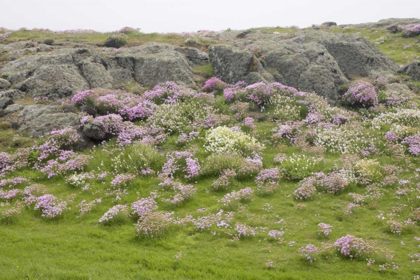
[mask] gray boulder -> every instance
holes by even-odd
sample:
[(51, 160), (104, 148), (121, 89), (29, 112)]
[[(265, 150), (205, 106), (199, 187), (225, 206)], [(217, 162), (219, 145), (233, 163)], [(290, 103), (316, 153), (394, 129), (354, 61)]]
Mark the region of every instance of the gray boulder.
[(239, 33), (236, 37), (239, 38), (244, 38), (253, 31), (250, 29), (246, 30), (245, 30)]
[(181, 53), (194, 65), (204, 65), (209, 63), (209, 58), (208, 54), (198, 49), (194, 48), (178, 47), (179, 48), (175, 48), (175, 50)]
[(336, 103), (340, 99), (339, 88), (342, 84), (347, 83), (348, 81), (334, 58), (328, 52), (325, 47), (317, 43), (299, 44), (292, 42), (281, 42), (272, 50), (264, 53), (265, 58), (264, 63), (267, 68), (271, 69), (273, 75), (278, 82), (295, 87), (302, 91), (315, 92), (324, 97), (332, 103)]
[(8, 106), (4, 109), (4, 114), (6, 115), (14, 113), (19, 111), (23, 109), (24, 107), (23, 105), (19, 104), (12, 104)]
[(79, 120), (78, 115), (73, 113), (64, 113), (60, 111), (58, 107), (54, 106), (38, 105), (27, 105), (18, 115), (19, 120), (18, 125), (19, 129), (17, 130), (21, 133), (26, 133), (32, 137), (39, 137), (45, 135), (54, 130), (62, 129), (69, 126), (77, 128), (80, 123)]
[(43, 65), (38, 68), (33, 76), (31, 76), (21, 83), (17, 84), (16, 88), (22, 91), (27, 92), (32, 96), (47, 96), (51, 98), (69, 97), (78, 92), (89, 88), (87, 81), (80, 75), (79, 70), (75, 65), (67, 64), (62, 65)]
[(244, 81), (248, 83), (260, 82), (262, 81), (267, 82), (263, 75), (264, 74), (269, 80), (272, 79), (272, 75), (266, 72), (259, 61), (252, 52), (248, 50), (244, 50), (228, 45), (216, 45), (209, 48), (209, 58), (216, 75), (226, 82), (233, 84), (239, 81)]
[(92, 122), (94, 123), (89, 123), (83, 126), (82, 134), (85, 138), (89, 139), (98, 140), (100, 140), (98, 141), (107, 139), (107, 134), (102, 124), (97, 122)]
[(10, 82), (2, 78), (0, 78), (0, 90), (9, 88), (11, 84), (9, 83)]
[(104, 62), (113, 79), (113, 84), (116, 85), (122, 83), (131, 82), (135, 81), (143, 85), (149, 86), (153, 86), (159, 83), (169, 81), (174, 81), (181, 84), (189, 86), (194, 86), (193, 75), (192, 70), (187, 59), (180, 52), (176, 51), (174, 46), (163, 44), (153, 43), (149, 43), (142, 46), (124, 49), (120, 51), (114, 56), (105, 58)]
[(420, 61), (415, 61), (405, 66), (401, 69), (399, 71), (400, 73), (404, 73), (408, 75), (414, 80), (419, 81), (420, 79)]
[(13, 104), (13, 100), (11, 98), (7, 97), (1, 97), (0, 100), (0, 109), (4, 109), (8, 106), (12, 104)]
[(342, 72), (348, 77), (355, 75), (360, 76), (377, 76), (381, 74), (387, 73), (387, 74), (396, 72), (398, 69), (398, 65), (375, 47), (371, 42), (364, 38), (348, 34), (340, 34), (317, 31), (310, 31), (300, 36), (292, 39), (291, 41), (305, 44), (311, 42), (315, 42), (324, 46), (328, 51), (331, 56), (335, 58)]
[(9, 97), (15, 100), (16, 99), (24, 98), (26, 95), (25, 93), (19, 90), (15, 89), (8, 89), (10, 90), (2, 91), (0, 93), (0, 98), (5, 97)]
[(336, 22), (328, 21), (330, 22), (325, 22), (321, 24), (322, 27), (326, 27), (337, 26), (337, 23)]

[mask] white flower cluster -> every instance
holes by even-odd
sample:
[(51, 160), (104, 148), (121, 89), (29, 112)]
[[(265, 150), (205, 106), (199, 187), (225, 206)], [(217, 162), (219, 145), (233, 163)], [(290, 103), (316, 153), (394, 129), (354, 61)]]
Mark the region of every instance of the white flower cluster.
[(372, 142), (368, 138), (362, 131), (354, 129), (349, 126), (341, 126), (337, 127), (320, 128), (316, 129), (315, 134), (314, 144), (317, 146), (323, 146), (328, 152), (345, 154), (352, 153), (358, 153), (363, 146), (368, 146)]
[(415, 127), (420, 127), (420, 110), (408, 109), (401, 109), (394, 112), (389, 112), (383, 113), (378, 116), (372, 120), (372, 127), (376, 129), (380, 129), (384, 125), (394, 124), (398, 124)]
[(264, 149), (264, 145), (260, 143), (254, 138), (250, 136), (238, 131), (234, 131), (229, 128), (225, 126), (220, 126), (210, 130), (207, 134), (205, 139), (206, 141), (205, 147), (206, 151), (214, 153), (233, 153), (245, 155), (251, 154), (254, 152), (259, 152)]

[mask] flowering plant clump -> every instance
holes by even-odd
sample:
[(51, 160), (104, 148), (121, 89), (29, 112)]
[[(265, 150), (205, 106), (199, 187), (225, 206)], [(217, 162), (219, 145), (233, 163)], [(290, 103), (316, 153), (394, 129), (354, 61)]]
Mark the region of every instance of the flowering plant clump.
[(88, 181), (89, 179), (93, 179), (94, 177), (94, 175), (90, 173), (84, 173), (76, 174), (76, 173), (71, 175), (66, 178), (66, 182), (70, 185), (77, 188), (85, 188), (89, 186)]
[(238, 202), (243, 202), (250, 201), (253, 195), (253, 190), (249, 187), (236, 191), (232, 191), (232, 192), (225, 195), (219, 202), (223, 203), (224, 206), (233, 206), (237, 205)]
[(174, 82), (167, 82), (161, 83), (156, 85), (152, 90), (149, 90), (144, 93), (143, 97), (156, 103), (156, 104), (169, 103), (174, 103), (178, 101), (184, 101), (193, 98), (197, 93), (194, 91), (181, 85), (179, 85)]
[(295, 123), (291, 124), (285, 124), (275, 128), (271, 130), (273, 131), (272, 140), (275, 142), (280, 142), (284, 141), (288, 144), (294, 145), (298, 141), (298, 137), (300, 136), (302, 132), (300, 123)]
[(338, 239), (334, 244), (336, 248), (342, 255), (351, 259), (369, 256), (373, 254), (386, 256), (385, 257), (388, 259), (392, 258), (391, 252), (385, 249), (378, 248), (375, 243), (367, 241), (361, 238), (357, 238), (351, 235), (347, 235)]
[(395, 124), (414, 127), (420, 127), (420, 110), (412, 109), (400, 109), (393, 112), (385, 112), (374, 118), (371, 123), (373, 128), (378, 129), (384, 126), (389, 125)]
[(255, 229), (253, 227), (245, 225), (246, 224), (237, 223), (235, 226), (236, 235), (234, 235), (238, 238), (242, 238), (251, 237), (256, 235)]
[(176, 175), (183, 173), (185, 173), (184, 178), (188, 179), (196, 177), (200, 174), (201, 167), (197, 159), (192, 157), (194, 156), (189, 152), (182, 152), (176, 151), (166, 154), (167, 160), (162, 169), (162, 174), (168, 177), (172, 178)]
[(226, 87), (227, 86), (226, 83), (219, 79), (215, 77), (212, 77), (212, 78), (206, 81), (202, 89), (206, 91), (223, 91)]
[(329, 193), (336, 194), (345, 189), (350, 183), (351, 182), (348, 176), (345, 172), (331, 172), (330, 174), (326, 175), (323, 173), (317, 173), (316, 176), (316, 183), (318, 187), (324, 189)]
[(319, 223), (318, 226), (320, 228), (320, 232), (318, 233), (325, 235), (323, 236), (328, 236), (331, 232), (333, 227), (331, 225), (323, 223)]
[(82, 200), (78, 206), (79, 206), (80, 210), (79, 211), (79, 215), (76, 217), (79, 218), (92, 210), (93, 207), (97, 204), (101, 203), (102, 201), (102, 199), (100, 198), (96, 199), (95, 199), (89, 202), (85, 201), (87, 200)]
[(305, 155), (293, 154), (293, 155), (282, 161), (279, 166), (281, 174), (290, 180), (300, 180), (305, 178), (309, 176), (313, 173), (322, 169), (323, 165), (323, 159), (319, 158), (311, 157)]
[(256, 182), (259, 192), (263, 193), (264, 194), (270, 194), (272, 193), (278, 188), (279, 184), (280, 176), (279, 171), (276, 167), (271, 169), (265, 169), (261, 170), (256, 178)]
[(45, 195), (38, 197), (35, 199), (35, 203), (34, 210), (40, 210), (41, 212), (41, 216), (45, 218), (50, 218), (48, 219), (55, 218), (61, 216), (62, 212), (67, 208), (67, 204), (65, 201), (61, 201), (55, 196), (51, 194), (45, 194)]
[(205, 148), (208, 152), (215, 153), (235, 153), (243, 155), (248, 155), (254, 152), (260, 152), (264, 149), (264, 145), (261, 144), (253, 137), (237, 131), (233, 131), (225, 126), (220, 126), (210, 130), (207, 134), (205, 138)]
[(308, 244), (304, 247), (299, 248), (298, 252), (302, 255), (303, 255), (305, 259), (311, 263), (316, 261), (316, 255), (318, 254), (319, 248), (318, 248), (311, 244)]
[(406, 37), (413, 37), (419, 35), (420, 35), (420, 24), (411, 24), (413, 25), (408, 25), (403, 28), (403, 36)]
[(142, 236), (155, 237), (161, 235), (173, 224), (173, 220), (171, 217), (172, 213), (154, 212), (150, 212), (141, 216), (136, 225), (136, 231), (138, 236)]
[(371, 144), (371, 137), (364, 132), (359, 130), (356, 130), (348, 124), (337, 127), (333, 126), (327, 127), (319, 127), (315, 129), (314, 137), (313, 141), (316, 146), (323, 147), (329, 152), (334, 153), (346, 154), (351, 153), (355, 153), (360, 152), (362, 148)]
[(140, 32), (140, 28), (136, 28), (128, 27), (127, 26), (122, 28), (117, 32), (122, 33), (128, 34), (133, 33), (138, 33)]
[(228, 102), (232, 101), (236, 99), (239, 99), (245, 95), (246, 91), (246, 89), (245, 89), (247, 85), (245, 82), (240, 81), (234, 85), (228, 85), (223, 91), (223, 93), (225, 97), (225, 101)]
[(355, 174), (357, 182), (361, 184), (368, 184), (372, 182), (376, 182), (381, 180), (382, 176), (383, 176), (382, 169), (378, 161), (373, 159), (364, 159), (357, 161), (354, 165)]
[(402, 142), (403, 144), (407, 144), (409, 153), (415, 156), (416, 156), (420, 155), (420, 134), (416, 134), (416, 135), (409, 136), (404, 138)]
[(138, 217), (140, 217), (158, 209), (158, 207), (156, 201), (151, 197), (147, 197), (149, 198), (143, 198), (139, 200), (132, 203), (131, 206), (131, 211), (132, 209), (131, 215), (135, 215)]
[(108, 224), (112, 222), (115, 222), (120, 221), (129, 214), (129, 209), (127, 205), (123, 205), (119, 204), (119, 205), (114, 206), (107, 211), (98, 221), (99, 223)]
[(173, 186), (173, 190), (177, 192), (179, 192), (170, 199), (163, 199), (163, 201), (169, 202), (173, 204), (178, 205), (188, 200), (196, 193), (197, 189), (191, 185), (188, 185), (176, 184)]
[(214, 180), (210, 190), (217, 191), (226, 191), (232, 188), (233, 183), (236, 176), (237, 175), (234, 169), (224, 169), (219, 177), (215, 181)]
[(308, 177), (310, 178), (306, 178), (299, 182), (299, 188), (298, 188), (294, 191), (294, 195), (295, 199), (300, 200), (305, 200), (309, 199), (314, 196), (315, 193), (316, 195), (316, 188), (313, 184), (317, 181), (312, 177)]
[(283, 239), (282, 237), (284, 236), (284, 231), (274, 230), (270, 230), (268, 233), (268, 235), (271, 240), (275, 240), (281, 243), (282, 243)]
[(373, 85), (369, 83), (360, 81), (356, 84), (351, 86), (343, 96), (342, 99), (346, 102), (355, 107), (366, 107), (366, 108), (378, 105), (378, 95)]
[(125, 187), (132, 181), (136, 178), (136, 175), (132, 174), (119, 174), (115, 176), (115, 177), (111, 182), (111, 186), (114, 187)]

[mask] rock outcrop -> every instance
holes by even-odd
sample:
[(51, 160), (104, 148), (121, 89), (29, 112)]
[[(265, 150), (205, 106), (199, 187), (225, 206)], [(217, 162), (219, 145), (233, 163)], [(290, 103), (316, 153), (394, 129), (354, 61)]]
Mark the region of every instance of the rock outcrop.
[[(9, 78), (10, 83), (15, 85), (15, 88), (31, 96), (47, 96), (51, 98), (59, 98), (71, 96), (77, 92), (92, 88), (108, 88), (125, 83), (136, 82), (148, 86), (153, 86), (160, 82), (173, 81), (189, 86), (194, 86), (193, 76), (191, 65), (200, 65), (208, 63), (208, 58), (207, 54), (197, 49), (189, 48), (177, 48), (173, 46), (164, 44), (151, 43), (136, 47), (123, 49), (112, 55), (105, 56), (92, 49), (59, 49), (46, 53), (24, 56), (5, 65), (0, 71)], [(7, 88), (11, 85), (1, 80), (0, 87)]]
[(399, 72), (402, 73), (409, 75), (413, 80), (420, 81), (420, 61), (415, 61), (405, 66), (401, 69), (400, 68)]
[(17, 126), (19, 127), (18, 131), (21, 133), (26, 133), (32, 137), (39, 137), (44, 135), (54, 130), (62, 129), (66, 127), (71, 126), (77, 128), (80, 123), (78, 115), (74, 113), (65, 113), (60, 110), (57, 106), (45, 105), (27, 105), (18, 115), (19, 120)]
[(209, 58), (216, 75), (221, 78), (226, 82), (233, 84), (239, 81), (244, 81), (248, 83), (253, 83), (263, 81), (271, 80), (273, 79), (272, 75), (266, 72), (259, 61), (251, 51), (247, 50), (243, 50), (230, 45), (217, 45), (209, 47)]
[[(249, 37), (252, 41), (244, 40), (235, 42), (236, 47), (229, 45), (221, 45), (211, 46), (209, 50), (209, 58), (216, 75), (227, 83), (234, 83), (241, 81), (250, 82), (275, 80), (303, 91), (313, 91), (327, 98), (331, 103), (336, 104), (340, 98), (340, 86), (347, 83), (353, 76), (365, 76), (376, 77), (382, 75), (391, 75), (398, 70), (397, 64), (382, 53), (372, 44), (365, 39), (354, 35), (338, 34), (321, 31), (312, 30), (303, 32), (299, 36), (289, 39), (270, 36), (256, 33)], [(249, 50), (254, 50), (255, 54)]]

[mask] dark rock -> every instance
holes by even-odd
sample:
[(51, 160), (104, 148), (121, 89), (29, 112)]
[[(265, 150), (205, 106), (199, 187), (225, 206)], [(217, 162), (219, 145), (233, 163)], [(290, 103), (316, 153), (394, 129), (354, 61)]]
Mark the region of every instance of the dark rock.
[(405, 66), (399, 70), (400, 73), (404, 73), (408, 75), (414, 80), (419, 81), (420, 79), (420, 61), (415, 61)]
[(177, 47), (179, 48), (175, 48), (175, 50), (181, 53), (194, 65), (204, 65), (209, 63), (209, 58), (208, 54), (202, 51), (195, 48), (185, 48)]
[(242, 32), (241, 32), (235, 37), (239, 38), (243, 38), (245, 37), (253, 31), (251, 29), (247, 29), (249, 30), (246, 30)]
[(95, 117), (97, 113), (96, 109), (92, 106), (88, 105), (83, 105), (85, 106), (81, 106), (80, 110), (83, 112), (84, 112), (90, 115)]
[(102, 124), (100, 123), (95, 122), (84, 125), (82, 132), (82, 135), (87, 138), (89, 139), (98, 140), (103, 140), (107, 139), (107, 134)]
[(397, 33), (402, 31), (402, 28), (397, 25), (392, 25), (388, 27), (387, 26), (387, 31), (393, 34)]
[(11, 98), (7, 97), (4, 97), (0, 98), (0, 109), (4, 109), (8, 106), (12, 104), (13, 104), (13, 100)]
[(322, 27), (326, 27), (337, 26), (337, 23), (335, 22), (325, 22), (321, 24)]
[(44, 42), (44, 44), (49, 45), (53, 45), (54, 41), (54, 39), (45, 39)]

